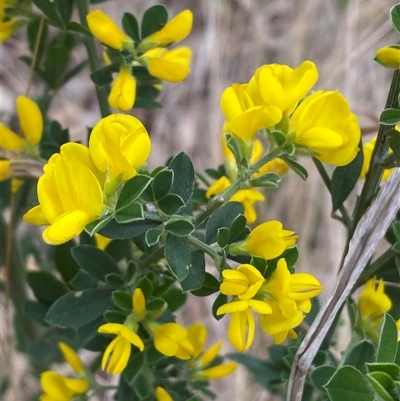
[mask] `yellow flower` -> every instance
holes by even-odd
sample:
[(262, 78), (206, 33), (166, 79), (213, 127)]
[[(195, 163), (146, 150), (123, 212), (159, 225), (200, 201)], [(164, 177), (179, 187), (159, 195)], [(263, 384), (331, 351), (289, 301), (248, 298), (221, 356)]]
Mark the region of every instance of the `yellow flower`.
[[(0, 0), (0, 43), (2, 43), (6, 40), (22, 26), (26, 23), (26, 20), (20, 17), (18, 7), (14, 11), (12, 8), (14, 2), (7, 0)], [(6, 15), (6, 8), (8, 9), (7, 12), (8, 15)]]
[(132, 299), (133, 310), (138, 321), (142, 320), (144, 317), (146, 313), (145, 303), (146, 303), (143, 292), (140, 288), (136, 288), (134, 291)]
[(179, 47), (172, 50), (161, 48), (155, 48), (144, 53), (141, 57), (147, 65), (149, 72), (149, 74), (161, 80), (174, 83), (185, 80), (190, 72), (190, 65), (192, 53), (190, 47)]
[(112, 240), (112, 239), (105, 237), (97, 233), (95, 233), (94, 236), (96, 243), (97, 247), (102, 250), (105, 250), (109, 244)]
[(156, 349), (161, 353), (169, 357), (175, 356), (180, 359), (186, 360), (190, 359), (194, 351), (194, 347), (190, 342), (188, 338), (188, 331), (182, 326), (176, 323), (167, 323), (165, 324), (153, 324), (154, 344)]
[(108, 46), (115, 49), (120, 50), (127, 46), (130, 47), (133, 43), (132, 39), (131, 39), (124, 33), (121, 30), (116, 23), (100, 10), (92, 10), (86, 17), (89, 28), (91, 32), (99, 41)]
[[(370, 140), (370, 141), (363, 145), (363, 155), (364, 155), (362, 168), (360, 174), (360, 179), (365, 179), (368, 172), (371, 160), (373, 150), (375, 146), (376, 141), (376, 137)], [(383, 174), (382, 177), (382, 181), (383, 181), (387, 180), (393, 171), (393, 169), (385, 169)], [(388, 151), (391, 152), (391, 149)]]
[(221, 96), (221, 108), (226, 120), (223, 128), (224, 132), (238, 137), (244, 141), (249, 145), (258, 131), (264, 128), (276, 125), (282, 119), (282, 113), (276, 106), (264, 106), (256, 105), (247, 92), (247, 85), (234, 83), (233, 85), (225, 89)]
[(286, 249), (294, 246), (298, 237), (294, 232), (295, 231), (284, 230), (281, 222), (277, 221), (268, 221), (254, 228), (243, 243), (236, 245), (235, 244), (233, 249), (237, 249), (245, 251), (251, 254), (251, 255), (261, 257), (267, 260), (273, 259), (281, 255)]
[(250, 79), (247, 90), (256, 105), (261, 105), (276, 106), (282, 113), (286, 112), (287, 116), (291, 114), (301, 99), (309, 92), (316, 82), (318, 78), (318, 71), (314, 63), (310, 61), (304, 61), (299, 67), (293, 69), (286, 65), (272, 64), (263, 66), (257, 69), (253, 77)]
[(98, 332), (101, 333), (114, 334), (118, 336), (115, 339), (111, 341), (107, 347), (102, 359), (102, 369), (107, 372), (115, 375), (121, 373), (125, 368), (129, 359), (131, 351), (131, 343), (137, 347), (142, 351), (144, 350), (144, 346), (143, 342), (137, 334), (130, 328), (122, 324), (114, 323), (107, 323), (99, 327)]
[[(100, 173), (90, 169), (95, 165), (84, 164), (90, 158), (89, 151), (84, 145), (69, 143), (62, 146), (60, 152), (53, 155), (44, 167), (44, 174), (39, 178), (37, 190), (39, 205), (28, 211), (23, 217), (25, 221), (37, 225), (49, 225), (43, 233), (43, 240), (50, 244), (61, 244), (80, 234), (88, 223), (96, 220), (102, 215), (103, 207), (103, 195), (100, 183), (96, 177)], [(76, 157), (72, 156), (75, 152)]]
[(231, 185), (231, 181), (226, 176), (222, 176), (210, 186), (206, 192), (206, 198), (209, 199), (217, 195), (222, 192), (226, 189)]
[(10, 165), (11, 164), (10, 160), (0, 160), (0, 181), (2, 181), (6, 180), (11, 177), (13, 170)]
[(184, 10), (169, 21), (158, 31), (151, 35), (144, 40), (147, 42), (152, 42), (159, 46), (164, 46), (169, 44), (178, 42), (186, 38), (191, 31), (192, 27), (193, 19), (193, 13), (189, 10)]
[(155, 391), (155, 393), (157, 401), (173, 401), (173, 399), (167, 391), (162, 387), (158, 386)]
[(221, 294), (236, 296), (241, 300), (253, 298), (261, 287), (265, 279), (255, 267), (249, 264), (243, 264), (238, 266), (236, 270), (226, 269), (222, 270), (223, 281), (220, 287)]
[(388, 295), (384, 293), (385, 287), (382, 278), (378, 280), (380, 281), (376, 287), (376, 276), (366, 281), (364, 289), (359, 296), (358, 301), (358, 305), (363, 321), (369, 318), (376, 319), (380, 319), (384, 313), (389, 311), (392, 307), (392, 303)]
[(376, 52), (375, 59), (377, 62), (384, 66), (397, 69), (400, 68), (400, 47), (398, 46), (388, 46), (381, 48)]
[(77, 354), (73, 349), (63, 342), (59, 342), (58, 345), (66, 361), (76, 373), (80, 375), (82, 378), (69, 378), (53, 371), (46, 371), (41, 374), (40, 381), (42, 389), (44, 393), (39, 397), (40, 401), (68, 401), (79, 394), (85, 393), (89, 387), (89, 383), (84, 377), (85, 374), (83, 365)]
[(126, 67), (122, 67), (117, 77), (113, 82), (111, 91), (108, 98), (109, 103), (112, 108), (118, 109), (122, 111), (127, 111), (133, 108), (136, 96), (136, 80), (132, 75), (130, 66)]
[(40, 379), (41, 386), (44, 394), (40, 396), (39, 401), (68, 401), (75, 397), (76, 395), (85, 393), (89, 386), (89, 383), (84, 379), (74, 379), (65, 377), (60, 374), (56, 372), (50, 371), (46, 371), (41, 374)]
[(104, 188), (106, 193), (113, 192), (120, 182), (128, 180), (137, 174), (137, 170), (147, 159), (150, 153), (151, 143), (149, 135), (141, 122), (133, 116), (121, 114), (113, 114), (100, 120), (95, 126), (92, 131), (89, 142), (89, 146), (90, 154), (96, 167), (106, 175), (106, 186), (109, 182), (111, 189)]
[(38, 152), (37, 146), (41, 139), (43, 131), (43, 118), (38, 105), (29, 98), (25, 96), (19, 96), (16, 102), (18, 115), (20, 122), (21, 130), (25, 138), (21, 137), (0, 122), (0, 147), (6, 150), (13, 151), (23, 152), (33, 156), (37, 156)]
[(316, 157), (324, 163), (332, 164), (338, 166), (343, 166), (349, 164), (356, 156), (359, 150), (358, 146), (361, 134), (356, 115), (350, 112), (349, 106), (347, 101), (340, 93), (332, 91), (318, 91), (305, 99), (294, 112), (291, 118), (291, 129), (295, 136), (295, 142), (310, 148), (317, 153)]
[(194, 347), (195, 351), (193, 354), (193, 358), (190, 362), (189, 367), (191, 372), (190, 375), (193, 380), (205, 380), (218, 379), (226, 376), (233, 372), (237, 367), (237, 363), (231, 363), (221, 364), (209, 367), (217, 357), (222, 345), (222, 341), (217, 342), (204, 352), (202, 352), (207, 336), (207, 331), (206, 327), (198, 323), (196, 323), (188, 328), (188, 336), (190, 341)]

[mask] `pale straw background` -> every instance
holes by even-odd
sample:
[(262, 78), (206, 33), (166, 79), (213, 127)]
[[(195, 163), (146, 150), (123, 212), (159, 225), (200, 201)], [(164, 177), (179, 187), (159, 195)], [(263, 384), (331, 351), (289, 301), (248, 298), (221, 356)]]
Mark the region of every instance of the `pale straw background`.
[[(391, 27), (388, 16), (390, 7), (395, 4), (394, 0), (191, 0), (184, 1), (170, 0), (164, 2), (172, 16), (189, 7), (194, 13), (194, 25), (192, 33), (182, 44), (190, 46), (193, 50), (192, 72), (184, 83), (164, 85), (161, 97), (164, 108), (157, 111), (132, 111), (133, 115), (141, 118), (151, 135), (153, 144), (150, 166), (154, 167), (165, 162), (168, 156), (184, 151), (189, 154), (198, 170), (208, 167), (215, 167), (223, 161), (220, 146), (220, 131), (224, 121), (218, 102), (223, 89), (234, 82), (247, 82), (256, 68), (265, 63), (283, 63), (295, 67), (308, 58), (316, 63), (321, 75), (315, 89), (339, 90), (347, 97), (353, 110), (358, 116), (367, 139), (377, 131), (377, 119), (385, 102), (392, 73), (372, 61), (376, 50), (381, 46), (397, 43), (398, 38)], [(303, 159), (302, 163), (309, 168), (309, 179), (305, 183), (292, 172), (284, 176), (280, 189), (266, 191), (267, 201), (259, 207), (260, 221), (276, 219), (282, 220), (286, 228), (294, 230), (300, 235), (298, 242), (300, 257), (296, 267), (300, 271), (308, 271), (317, 276), (328, 292), (333, 285), (345, 240), (345, 232), (339, 223), (330, 218), (330, 199), (310, 160)], [(86, 70), (56, 96), (49, 113), (50, 117), (69, 127), (74, 140), (84, 138), (86, 126), (93, 126), (99, 118), (93, 86)], [(1, 107), (3, 121), (10, 121), (16, 96), (25, 92), (28, 68), (16, 58), (27, 53), (22, 32), (1, 47)], [(9, 365), (5, 357), (13, 360), (12, 386), (6, 401), (26, 401), (38, 390), (23, 355), (10, 354), (9, 328), (3, 325), (1, 332), (2, 374), (7, 374)], [(252, 382), (245, 369), (239, 368), (235, 374), (213, 384), (218, 400), (242, 401), (255, 399), (264, 401), (276, 399)], [(217, 323), (210, 315), (212, 300), (192, 298), (178, 318), (181, 323), (190, 324), (198, 320), (209, 327), (209, 343), (226, 337), (227, 318)], [(117, 0), (95, 5), (119, 22), (125, 10), (141, 17), (145, 9), (158, 2), (152, 1)], [(249, 353), (259, 356), (267, 356), (266, 348), (272, 341), (259, 332)], [(77, 62), (86, 57), (82, 48), (78, 48), (72, 55)], [(41, 84), (37, 80), (32, 90), (32, 95), (41, 93)], [(348, 336), (345, 330), (339, 339), (341, 346), (345, 346)], [(106, 394), (101, 400), (111, 400), (111, 394)], [(227, 343), (223, 351), (233, 351)]]

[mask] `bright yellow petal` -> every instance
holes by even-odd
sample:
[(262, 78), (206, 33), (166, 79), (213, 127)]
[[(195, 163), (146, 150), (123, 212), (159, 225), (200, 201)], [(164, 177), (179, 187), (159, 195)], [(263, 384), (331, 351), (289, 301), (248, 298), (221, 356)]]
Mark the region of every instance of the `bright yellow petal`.
[(146, 300), (145, 300), (143, 292), (140, 288), (136, 288), (134, 291), (132, 299), (133, 309), (135, 313), (138, 318), (143, 318), (145, 314), (146, 310)]
[(121, 327), (124, 325), (117, 323), (105, 323), (98, 328), (98, 332), (101, 333), (112, 334), (116, 334), (116, 335), (120, 334), (121, 330)]
[(124, 34), (115, 22), (104, 13), (99, 10), (92, 10), (86, 17), (89, 28), (92, 34), (99, 40), (104, 44), (110, 47), (115, 49), (120, 50), (124, 47), (125, 42), (133, 42), (128, 36)]
[(194, 349), (193, 354), (192, 354), (195, 358), (199, 356), (203, 348), (207, 338), (207, 328), (203, 325), (199, 323), (195, 323), (188, 328), (188, 338)]
[(396, 47), (388, 46), (381, 48), (376, 52), (375, 60), (377, 61), (384, 66), (397, 69), (400, 68), (400, 49)]
[(217, 356), (222, 346), (222, 339), (214, 344), (203, 353), (198, 360), (199, 364), (204, 367), (205, 367), (212, 363)]
[(157, 401), (173, 401), (173, 399), (165, 389), (161, 387), (157, 387), (155, 391)]
[(2, 123), (0, 121), (0, 147), (6, 150), (10, 150), (10, 151), (14, 150), (17, 151), (22, 152), (24, 146), (24, 142), (23, 138), (22, 138), (7, 127)]
[(130, 67), (122, 68), (116, 79), (114, 80), (111, 91), (108, 98), (109, 103), (112, 108), (118, 109), (122, 111), (127, 111), (133, 108), (136, 96), (136, 82), (135, 78), (131, 75)]
[(306, 273), (295, 273), (291, 275), (290, 295), (293, 299), (298, 300), (308, 299), (316, 296), (322, 291), (324, 287), (320, 285), (319, 281), (315, 277), (310, 274)]
[(191, 32), (193, 19), (193, 13), (189, 10), (184, 10), (166, 23), (162, 29), (157, 32), (146, 38), (146, 41), (153, 42), (160, 46), (169, 44), (174, 42), (178, 42), (182, 40)]
[(220, 193), (230, 186), (231, 184), (230, 180), (225, 176), (223, 176), (220, 178), (211, 185), (210, 186), (206, 193), (206, 198), (208, 199)]
[(35, 145), (39, 143), (41, 139), (43, 131), (43, 119), (42, 114), (37, 104), (29, 98), (25, 96), (19, 96), (16, 101), (18, 113), (22, 131), (29, 142)]
[(0, 181), (3, 181), (9, 179), (13, 171), (11, 167), (10, 166), (11, 163), (10, 160), (0, 160)]
[(65, 377), (58, 373), (53, 371), (46, 371), (41, 374), (40, 379), (40, 383), (43, 390), (47, 395), (52, 397), (53, 400), (62, 401), (69, 401), (73, 397), (75, 392), (66, 386), (65, 381)]
[(27, 212), (23, 215), (23, 220), (31, 224), (38, 225), (46, 225), (50, 224), (46, 218), (44, 214), (40, 205), (34, 207)]
[(206, 379), (208, 380), (219, 379), (228, 375), (232, 373), (236, 370), (238, 364), (234, 363), (227, 363), (225, 364), (218, 365), (208, 369), (201, 371), (201, 375)]
[(132, 330), (126, 326), (122, 325), (121, 328), (121, 334), (123, 338), (124, 338), (132, 344), (139, 348), (142, 352), (144, 348), (144, 344), (140, 337)]
[(83, 365), (77, 353), (73, 349), (63, 342), (59, 342), (58, 345), (63, 355), (65, 360), (73, 369), (78, 374), (83, 371)]

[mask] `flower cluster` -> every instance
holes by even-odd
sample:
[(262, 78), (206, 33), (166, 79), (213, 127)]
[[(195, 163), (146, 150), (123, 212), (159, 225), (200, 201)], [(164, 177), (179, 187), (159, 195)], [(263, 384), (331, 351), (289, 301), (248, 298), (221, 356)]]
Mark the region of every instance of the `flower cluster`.
[(17, 2), (12, 0), (0, 0), (0, 43), (4, 42), (27, 22), (26, 19), (22, 15), (22, 9), (31, 8), (30, 1), (21, 1)]
[(228, 336), (233, 346), (242, 353), (249, 348), (253, 342), (255, 331), (255, 323), (252, 311), (258, 313), (261, 327), (265, 333), (272, 335), (276, 344), (280, 344), (289, 336), (293, 338), (298, 337), (293, 329), (300, 325), (304, 318), (305, 314), (311, 310), (311, 298), (319, 294), (323, 288), (315, 277), (306, 273), (298, 273), (290, 274), (285, 259), (281, 258), (278, 262), (275, 271), (267, 279), (252, 264), (242, 264), (236, 270), (226, 269), (222, 271), (223, 279), (220, 288), (221, 293), (232, 297), (231, 301), (219, 307), (216, 315), (231, 314), (230, 324), (228, 330)]
[(89, 388), (89, 382), (86, 377), (85, 369), (83, 364), (76, 352), (69, 346), (63, 342), (59, 342), (58, 345), (61, 352), (65, 360), (68, 364), (78, 376), (78, 378), (72, 378), (64, 376), (54, 371), (46, 371), (41, 374), (40, 379), (41, 386), (43, 393), (39, 398), (40, 401), (69, 401), (76, 396), (84, 394)]
[(120, 56), (117, 61), (120, 65), (119, 73), (113, 84), (108, 100), (111, 107), (124, 111), (130, 110), (135, 105), (137, 81), (133, 73), (132, 66), (142, 66), (146, 67), (150, 75), (160, 80), (174, 83), (185, 80), (190, 71), (191, 51), (190, 47), (179, 47), (171, 50), (167, 48), (171, 44), (179, 42), (188, 36), (192, 28), (193, 16), (190, 10), (184, 10), (169, 21), (157, 31), (146, 37), (142, 37), (140, 42), (136, 42), (121, 30), (116, 23), (100, 10), (93, 10), (87, 16), (87, 23), (92, 34), (105, 45), (120, 52)]
[(60, 152), (53, 154), (44, 168), (44, 174), (39, 178), (37, 191), (39, 204), (27, 212), (24, 216), (24, 220), (32, 224), (48, 226), (43, 233), (43, 240), (50, 244), (61, 244), (80, 234), (88, 223), (95, 221), (102, 216), (113, 212), (120, 191), (125, 181), (131, 178), (137, 174), (137, 170), (147, 159), (150, 153), (151, 143), (147, 131), (139, 120), (131, 116), (119, 114), (114, 114), (100, 120), (93, 129), (90, 138), (89, 147), (75, 143), (68, 143), (62, 146)]

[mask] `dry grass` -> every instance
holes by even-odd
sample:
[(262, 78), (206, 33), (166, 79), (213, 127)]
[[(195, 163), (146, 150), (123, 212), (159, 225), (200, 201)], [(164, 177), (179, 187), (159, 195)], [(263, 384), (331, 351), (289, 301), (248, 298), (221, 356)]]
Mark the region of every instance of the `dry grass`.
[[(256, 68), (265, 63), (285, 63), (294, 67), (307, 59), (315, 61), (320, 71), (320, 78), (316, 88), (340, 90), (349, 100), (353, 109), (358, 115), (365, 132), (376, 132), (377, 118), (385, 103), (391, 73), (372, 61), (377, 48), (398, 41), (388, 21), (389, 8), (396, 2), (392, 0), (196, 0), (179, 1), (169, 0), (164, 2), (172, 16), (186, 7), (194, 11), (195, 19), (193, 32), (184, 44), (192, 47), (194, 55), (191, 75), (184, 84), (165, 85), (161, 98), (165, 106), (162, 110), (149, 112), (135, 110), (134, 114), (142, 119), (152, 136), (153, 148), (150, 164), (154, 166), (164, 162), (168, 156), (183, 150), (192, 157), (197, 170), (222, 163), (219, 139), (223, 118), (219, 108), (219, 97), (224, 88), (234, 82), (246, 82)], [(279, 191), (269, 191), (267, 201), (259, 210), (264, 219), (281, 219), (286, 226), (300, 234), (299, 245), (301, 255), (297, 268), (302, 271), (311, 271), (328, 289), (332, 286), (345, 239), (341, 225), (330, 219), (330, 202), (328, 194), (309, 160), (303, 162), (309, 168), (310, 176), (305, 184), (292, 173), (285, 177)], [(82, 74), (57, 95), (49, 116), (60, 120), (64, 126), (70, 127), (74, 138), (84, 137), (85, 125), (91, 126), (99, 119), (93, 88), (86, 75)], [(7, 120), (10, 115), (15, 97), (24, 92), (27, 70), (15, 57), (24, 52), (24, 36), (20, 35), (2, 46), (1, 85), (1, 106)], [(222, 380), (216, 385), (219, 400), (271, 400), (269, 396), (253, 384), (245, 371), (241, 368), (233, 377)], [(190, 302), (182, 317), (190, 323), (195, 318), (209, 325), (212, 338), (224, 338), (225, 328), (210, 318), (210, 301), (193, 308), (195, 300)], [(116, 20), (120, 20), (124, 11), (140, 14), (156, 1), (136, 2), (129, 0), (117, 0), (97, 5)], [(268, 341), (260, 334), (252, 348), (254, 353), (264, 353)], [(10, 401), (30, 399), (19, 393)], [(22, 377), (14, 377), (16, 389), (20, 388)], [(85, 56), (81, 53), (75, 52), (76, 60)], [(34, 89), (34, 94), (41, 92), (38, 84)]]

